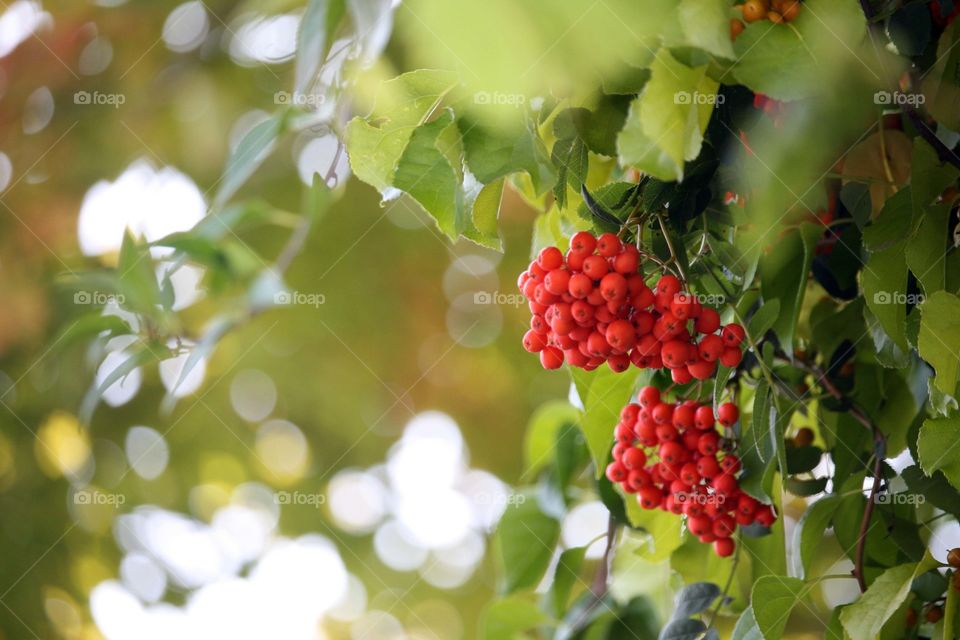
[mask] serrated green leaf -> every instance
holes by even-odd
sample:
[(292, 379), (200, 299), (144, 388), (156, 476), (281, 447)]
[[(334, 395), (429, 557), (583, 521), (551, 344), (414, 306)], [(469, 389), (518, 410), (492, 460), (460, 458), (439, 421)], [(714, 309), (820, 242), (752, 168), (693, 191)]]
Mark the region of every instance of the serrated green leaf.
[(780, 312), (772, 327), (778, 337), (785, 352), (793, 353), (793, 342), (797, 321), (804, 298), (809, 273), (816, 244), (823, 231), (821, 226), (804, 223), (797, 229), (789, 231), (778, 243), (776, 250), (761, 257), (759, 265), (761, 288), (764, 302), (768, 304), (774, 300), (779, 300)]
[(779, 640), (782, 636), (788, 620), (790, 612), (805, 595), (807, 590), (805, 584), (802, 580), (785, 576), (769, 575), (759, 578), (755, 583), (751, 592), (751, 600), (755, 620), (760, 631), (765, 640)]
[(572, 589), (580, 579), (579, 572), (582, 565), (587, 547), (568, 548), (560, 555), (548, 593), (549, 601), (554, 617), (562, 618), (567, 609), (567, 605)]
[(526, 500), (516, 501), (505, 512), (498, 525), (495, 535), (495, 542), (498, 548), (501, 561), (502, 592), (508, 594), (518, 590), (533, 587), (539, 582), (550, 563), (560, 530), (559, 522), (541, 511), (537, 500), (528, 495)]
[(928, 556), (919, 563), (900, 565), (887, 570), (877, 578), (857, 601), (844, 609), (840, 616), (842, 625), (852, 640), (873, 640), (880, 632), (884, 624), (897, 610), (909, 594), (912, 581), (918, 575), (937, 565), (932, 559)]
[(824, 532), (829, 525), (834, 513), (840, 504), (840, 499), (835, 496), (827, 496), (812, 504), (804, 513), (794, 531), (794, 543), (799, 552), (800, 562), (802, 570), (801, 575), (806, 576), (814, 559), (819, 551), (822, 544)]
[(483, 640), (514, 640), (520, 632), (533, 628), (548, 621), (547, 616), (532, 602), (517, 595), (492, 602), (483, 613), (481, 625)]
[(918, 350), (921, 357), (935, 369), (936, 373), (933, 383), (941, 393), (956, 398), (958, 381), (960, 377), (960, 298), (952, 294), (943, 291), (933, 293), (920, 305), (921, 313), (920, 331), (918, 338)]
[(960, 428), (960, 416), (955, 416), (925, 420), (920, 430), (917, 446), (919, 458), (918, 462), (926, 475), (931, 476), (939, 470), (953, 486), (960, 489), (960, 449), (957, 445)]
[(286, 129), (289, 110), (282, 109), (251, 129), (240, 141), (231, 153), (220, 181), (219, 188), (213, 202), (213, 209), (221, 209), (250, 177), (269, 155), (277, 141)]
[(588, 388), (587, 397), (583, 398), (584, 410), (580, 424), (595, 466), (596, 477), (602, 476), (613, 442), (613, 431), (619, 419), (619, 414), (624, 405), (628, 403), (638, 382), (638, 372), (632, 369), (622, 373), (616, 373), (606, 367), (591, 372), (571, 371), (574, 379), (580, 378), (584, 379), (583, 385)]

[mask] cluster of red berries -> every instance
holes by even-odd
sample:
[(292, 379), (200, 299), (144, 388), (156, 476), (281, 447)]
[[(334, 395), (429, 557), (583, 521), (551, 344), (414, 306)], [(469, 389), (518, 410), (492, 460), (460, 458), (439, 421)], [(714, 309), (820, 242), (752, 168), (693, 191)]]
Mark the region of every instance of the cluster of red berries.
[(729, 367), (737, 367), (742, 357), (741, 344), (745, 336), (744, 328), (734, 323), (721, 327), (720, 314), (683, 290), (682, 282), (673, 275), (662, 275), (651, 290), (639, 273), (640, 253), (633, 245), (623, 243), (611, 232), (596, 237), (584, 230), (573, 235), (566, 256), (556, 247), (546, 247), (519, 277), (518, 286), (527, 299), (532, 313), (531, 328), (522, 339), (526, 351), (540, 354), (541, 363), (545, 369), (557, 369), (564, 363), (591, 371), (605, 362), (616, 372), (626, 371), (631, 363), (640, 368), (670, 368), (674, 382), (681, 384), (711, 378), (719, 363)]
[(639, 404), (630, 403), (622, 411), (615, 432), (616, 442), (613, 448), (613, 460), (605, 471), (610, 482), (619, 483), (627, 494), (634, 494), (643, 509), (659, 509), (686, 516), (687, 529), (705, 543), (713, 543), (715, 553), (722, 558), (731, 555), (736, 547), (732, 538), (737, 526), (746, 526), (755, 522), (770, 527), (777, 518), (771, 507), (740, 491), (737, 475), (741, 467), (739, 458), (732, 452), (732, 442), (722, 437), (715, 424), (731, 429), (739, 417), (739, 411), (733, 403), (720, 404), (715, 417), (712, 407), (690, 400), (674, 403), (663, 401), (657, 387), (645, 386), (638, 394)]

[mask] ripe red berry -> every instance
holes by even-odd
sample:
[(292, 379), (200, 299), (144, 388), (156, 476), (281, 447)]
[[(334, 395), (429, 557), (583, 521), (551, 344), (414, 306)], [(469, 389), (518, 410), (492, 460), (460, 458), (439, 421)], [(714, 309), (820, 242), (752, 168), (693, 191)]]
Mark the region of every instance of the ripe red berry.
[(720, 515), (714, 520), (712, 531), (717, 538), (728, 538), (735, 532), (736, 526), (736, 522), (734, 518), (728, 515)]
[(692, 381), (693, 377), (685, 367), (679, 367), (671, 369), (671, 377), (674, 383), (682, 385), (690, 383)]
[(739, 417), (739, 412), (737, 406), (732, 403), (728, 402), (720, 405), (717, 410), (717, 418), (720, 423), (721, 424), (727, 427), (733, 426), (737, 421)]
[(716, 361), (711, 362), (704, 360), (699, 360), (692, 364), (688, 364), (687, 368), (690, 374), (695, 378), (699, 380), (706, 380), (713, 376), (716, 371), (717, 365)]
[(645, 285), (635, 293), (633, 297), (632, 303), (636, 309), (641, 310), (647, 309), (655, 302), (655, 296), (652, 290)]
[(591, 355), (597, 357), (606, 357), (610, 352), (610, 347), (605, 338), (601, 333), (594, 331), (589, 337), (587, 343), (587, 348), (590, 354)]
[(626, 299), (627, 293), (627, 282), (623, 275), (619, 273), (614, 272), (604, 275), (600, 283), (600, 291), (606, 301), (622, 301)]
[(633, 326), (628, 320), (616, 320), (608, 325), (605, 336), (607, 341), (610, 346), (622, 352), (626, 352), (633, 348), (636, 341), (636, 334)]
[(652, 486), (642, 487), (638, 493), (638, 502), (642, 508), (648, 510), (657, 508), (660, 504), (662, 495), (660, 491)]
[(630, 360), (628, 355), (624, 354), (613, 354), (607, 357), (607, 363), (611, 370), (617, 373), (621, 373), (627, 370), (630, 365)]
[(699, 435), (697, 442), (697, 450), (702, 454), (706, 456), (712, 456), (717, 453), (719, 437), (715, 431), (709, 431)]
[(651, 411), (651, 416), (655, 423), (659, 425), (667, 425), (672, 423), (674, 405), (662, 402), (661, 403), (653, 407)]
[(698, 446), (699, 440), (702, 434), (699, 431), (692, 429), (683, 431), (680, 438), (683, 444), (684, 448), (691, 452), (695, 452), (698, 451)]
[(651, 485), (650, 473), (643, 469), (630, 470), (628, 477), (627, 482), (634, 491), (638, 491), (643, 488)]
[(697, 470), (701, 477), (707, 479), (711, 479), (720, 474), (720, 467), (715, 457), (711, 456), (703, 456), (696, 462)]
[(732, 323), (723, 327), (721, 334), (722, 339), (726, 345), (734, 347), (739, 346), (745, 337), (745, 333), (744, 329), (740, 324)]
[(714, 477), (711, 484), (719, 495), (730, 496), (736, 493), (738, 489), (738, 484), (736, 478), (729, 474), (724, 473)]
[(596, 247), (597, 241), (593, 235), (587, 231), (580, 231), (573, 235), (570, 241), (570, 250), (580, 254), (587, 255), (592, 254)]
[(672, 418), (674, 425), (679, 428), (688, 429), (694, 426), (696, 408), (691, 405), (684, 404), (679, 406), (674, 410)]
[(563, 266), (564, 261), (564, 257), (562, 253), (557, 247), (549, 246), (541, 250), (537, 259), (537, 263), (541, 269), (548, 272)]
[(681, 480), (688, 485), (692, 486), (698, 484), (701, 478), (696, 469), (696, 465), (693, 463), (686, 463), (681, 467), (680, 476)]
[(608, 264), (605, 259), (600, 256), (592, 255), (584, 259), (582, 268), (582, 272), (590, 278), (595, 281), (599, 280), (605, 276), (609, 271)]
[(599, 255), (605, 258), (613, 257), (621, 251), (622, 244), (618, 237), (612, 233), (605, 233), (598, 237), (596, 247)]
[(671, 313), (679, 319), (684, 320), (690, 318), (693, 310), (694, 298), (689, 293), (681, 292), (673, 296), (670, 306)]
[[(683, 455), (683, 449), (681, 445), (673, 441), (669, 441), (662, 444), (659, 449), (658, 454), (661, 460), (668, 465), (676, 464), (681, 462)], [(660, 473), (664, 473), (662, 469)]]
[(743, 494), (738, 498), (736, 510), (740, 514), (752, 518), (759, 506), (759, 502), (747, 494)]
[(762, 525), (768, 527), (772, 526), (776, 519), (776, 516), (771, 507), (767, 506), (763, 506), (756, 514), (756, 521)]
[(740, 460), (736, 455), (728, 454), (720, 462), (720, 466), (724, 473), (734, 474), (740, 470)]
[(697, 429), (705, 431), (712, 429), (715, 424), (712, 408), (708, 406), (701, 406), (696, 410), (694, 423)]
[(739, 347), (726, 347), (723, 351), (718, 361), (724, 366), (730, 368), (738, 366), (743, 358), (742, 353)]
[(640, 409), (639, 405), (632, 403), (630, 403), (623, 408), (620, 413), (620, 417), (621, 421), (631, 425), (635, 423), (639, 415)]
[(735, 549), (735, 544), (733, 540), (729, 538), (719, 538), (714, 543), (714, 550), (717, 556), (722, 557), (728, 557), (732, 555)]
[(552, 370), (560, 368), (565, 360), (562, 352), (558, 347), (548, 346), (540, 351), (540, 362), (544, 369)]
[(658, 388), (651, 386), (645, 386), (640, 391), (638, 395), (638, 399), (640, 406), (648, 408), (660, 403), (660, 393)]
[(687, 524), (688, 528), (692, 534), (699, 536), (709, 533), (712, 533), (712, 522), (707, 516), (698, 516), (696, 517), (689, 517), (687, 520)]
[(676, 428), (669, 424), (661, 424), (656, 427), (656, 432), (658, 441), (661, 442), (677, 441), (679, 439), (680, 435)]
[(708, 307), (703, 307), (700, 314), (695, 323), (695, 328), (699, 333), (706, 334), (714, 334), (720, 327), (720, 317), (717, 311)]
[(657, 284), (657, 293), (666, 296), (668, 304), (676, 294), (680, 292), (682, 284), (678, 278), (669, 274), (661, 277)]
[(542, 351), (546, 345), (545, 335), (532, 330), (527, 331), (523, 338), (523, 348), (527, 351), (533, 353), (538, 353)]
[(574, 298), (581, 299), (585, 298), (590, 294), (594, 287), (593, 282), (589, 277), (581, 273), (570, 276), (568, 283), (568, 291)]
[(711, 362), (719, 359), (725, 348), (724, 342), (720, 336), (710, 334), (704, 337), (700, 342), (698, 346), (698, 351), (700, 358), (706, 361)]
[(616, 272), (626, 275), (635, 274), (639, 267), (640, 257), (636, 248), (631, 245), (624, 245), (623, 250), (613, 258), (613, 267)]
[(689, 352), (689, 345), (681, 340), (673, 340), (664, 343), (661, 349), (660, 354), (662, 360), (669, 368), (677, 368), (685, 365)]
[(622, 482), (627, 479), (628, 475), (626, 467), (619, 462), (611, 462), (606, 469), (606, 476), (611, 482), (616, 483)]
[(568, 291), (569, 280), (571, 276), (570, 272), (563, 269), (554, 269), (545, 275), (544, 286), (551, 294), (560, 295)]
[(641, 448), (632, 447), (623, 452), (622, 464), (629, 470), (642, 469), (646, 463), (646, 456)]

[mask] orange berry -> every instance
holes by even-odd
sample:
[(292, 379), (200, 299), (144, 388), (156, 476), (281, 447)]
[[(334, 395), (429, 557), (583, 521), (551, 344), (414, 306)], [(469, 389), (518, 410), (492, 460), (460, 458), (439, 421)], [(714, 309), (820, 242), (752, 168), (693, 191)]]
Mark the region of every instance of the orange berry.
[(744, 19), (748, 24), (765, 18), (767, 14), (767, 9), (761, 1), (762, 0), (748, 0), (743, 5), (743, 13)]
[(783, 16), (779, 13), (775, 11), (770, 11), (767, 13), (767, 17), (772, 23), (780, 24), (784, 22)]
[(735, 41), (740, 34), (745, 30), (745, 24), (741, 20), (737, 19), (730, 19), (730, 31), (731, 39)]
[(779, 10), (785, 21), (793, 21), (798, 17), (801, 5), (800, 1), (794, 0), (788, 0), (783, 3), (783, 8)]

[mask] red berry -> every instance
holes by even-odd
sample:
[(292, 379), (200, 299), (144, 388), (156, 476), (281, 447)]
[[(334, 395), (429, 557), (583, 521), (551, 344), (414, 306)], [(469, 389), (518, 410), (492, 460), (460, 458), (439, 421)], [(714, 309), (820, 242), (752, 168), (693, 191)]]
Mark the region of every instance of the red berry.
[(658, 441), (662, 442), (677, 441), (679, 438), (679, 433), (676, 428), (669, 424), (661, 424), (656, 427), (656, 432)]
[(739, 412), (737, 406), (732, 403), (728, 402), (720, 405), (717, 411), (717, 418), (720, 423), (721, 424), (727, 427), (733, 426), (737, 421), (739, 417)]
[(689, 345), (683, 341), (677, 340), (672, 340), (665, 343), (661, 349), (660, 355), (663, 362), (670, 368), (676, 368), (685, 365), (689, 352)]
[(612, 482), (617, 483), (625, 481), (629, 475), (624, 465), (619, 462), (613, 462), (606, 467), (606, 477)]
[(645, 386), (640, 391), (638, 395), (639, 404), (643, 407), (649, 408), (660, 403), (660, 392), (656, 387), (650, 386)]
[(594, 288), (592, 280), (587, 276), (581, 273), (579, 274), (575, 274), (570, 277), (568, 283), (568, 292), (575, 298), (579, 299), (586, 298)]
[(728, 346), (734, 347), (739, 346), (745, 337), (745, 333), (744, 329), (740, 324), (732, 323), (722, 327), (721, 336), (725, 344)]
[(544, 282), (544, 286), (551, 294), (560, 295), (568, 291), (569, 280), (571, 276), (569, 271), (561, 269), (554, 269), (545, 276)]
[(641, 488), (638, 494), (638, 502), (642, 508), (648, 510), (657, 508), (660, 504), (662, 495), (659, 490), (651, 486)]
[(720, 515), (714, 520), (712, 530), (714, 534), (718, 539), (723, 538), (728, 538), (735, 532), (736, 526), (736, 522), (734, 518), (728, 515)]
[(584, 260), (591, 254), (579, 253), (571, 250), (566, 253), (566, 264), (568, 269), (574, 272), (582, 271)]
[(657, 293), (668, 297), (668, 303), (673, 297), (675, 295), (680, 292), (682, 285), (680, 281), (677, 277), (668, 274), (661, 277), (657, 284)]
[(724, 366), (730, 368), (738, 366), (742, 359), (742, 353), (739, 347), (726, 347), (723, 351), (718, 361)]
[(768, 527), (772, 526), (776, 519), (776, 516), (771, 506), (764, 505), (756, 514), (756, 521), (762, 525)]
[(700, 435), (697, 441), (697, 450), (702, 454), (706, 456), (713, 456), (717, 452), (719, 437), (715, 431), (709, 431)]
[(693, 429), (683, 431), (681, 435), (681, 440), (685, 448), (689, 451), (694, 452), (698, 450), (698, 445), (701, 433)]
[(523, 348), (527, 351), (533, 353), (537, 353), (542, 351), (546, 345), (546, 341), (544, 335), (533, 330), (529, 330), (523, 337)]
[(596, 247), (599, 255), (605, 258), (613, 257), (621, 251), (622, 243), (616, 235), (611, 233), (605, 233), (598, 237)]
[(606, 357), (610, 352), (610, 347), (605, 338), (601, 333), (594, 331), (589, 337), (587, 343), (587, 349), (592, 356), (599, 357)]
[(699, 536), (709, 533), (711, 533), (712, 527), (712, 522), (707, 516), (698, 516), (696, 517), (689, 517), (687, 520), (687, 524), (688, 528), (692, 534)]
[(695, 328), (699, 333), (706, 334), (712, 334), (720, 328), (720, 317), (717, 311), (708, 307), (703, 307), (699, 317), (695, 323)]
[(674, 409), (674, 405), (662, 402), (651, 409), (651, 416), (655, 423), (659, 425), (666, 425), (671, 423)]
[(706, 335), (700, 342), (698, 346), (698, 351), (700, 358), (708, 362), (712, 362), (720, 358), (725, 348), (724, 343), (721, 337), (716, 335)]
[(685, 367), (671, 368), (671, 377), (674, 383), (682, 385), (690, 383), (692, 381), (693, 377)]
[(649, 473), (643, 469), (634, 469), (636, 470), (631, 470), (628, 476), (627, 482), (634, 491), (638, 491), (643, 488), (651, 485), (651, 481)]
[(668, 465), (676, 464), (681, 461), (683, 454), (683, 448), (676, 442), (669, 441), (662, 444), (659, 449), (658, 454), (661, 460)]
[(717, 366), (716, 361), (710, 362), (703, 360), (699, 360), (692, 364), (688, 364), (687, 368), (690, 374), (695, 378), (699, 380), (707, 380), (715, 374)]
[(701, 477), (707, 479), (711, 479), (720, 474), (720, 467), (715, 458), (711, 456), (703, 456), (696, 462), (697, 470)]
[(757, 500), (746, 494), (742, 494), (738, 499), (736, 508), (737, 513), (752, 518), (760, 506)]
[(642, 449), (634, 447), (628, 449), (624, 452), (622, 462), (625, 467), (629, 470), (641, 469), (646, 463), (646, 456)]
[(702, 406), (696, 409), (694, 423), (697, 429), (705, 431), (712, 429), (715, 424), (712, 408), (708, 406)]
[(557, 369), (561, 367), (564, 361), (564, 357), (562, 352), (559, 348), (551, 346), (546, 346), (540, 353), (540, 361), (543, 368), (548, 370)]
[(735, 455), (731, 454), (727, 454), (720, 463), (721, 468), (725, 473), (734, 474), (740, 470), (740, 459)]
[(563, 253), (556, 247), (550, 246), (541, 250), (537, 259), (537, 264), (544, 270), (548, 272), (563, 266), (564, 260)]
[(593, 255), (585, 258), (583, 263), (582, 272), (588, 276), (593, 280), (599, 280), (605, 276), (609, 271), (608, 264), (604, 258), (600, 256)]
[(626, 280), (622, 274), (614, 272), (606, 274), (602, 279), (600, 283), (600, 291), (606, 301), (621, 301), (626, 299), (627, 291), (627, 284)]
[(645, 285), (637, 291), (633, 296), (632, 303), (635, 309), (642, 310), (647, 309), (655, 302), (655, 296), (652, 290)]
[(671, 313), (678, 318), (682, 320), (685, 320), (691, 317), (691, 313), (693, 309), (694, 298), (688, 293), (681, 292), (673, 296), (670, 307)]
[(620, 417), (621, 421), (630, 424), (634, 424), (639, 416), (640, 408), (638, 404), (630, 403), (623, 408), (620, 413)]
[(728, 557), (732, 555), (735, 549), (735, 543), (730, 537), (717, 539), (714, 543), (714, 550), (717, 556), (722, 557)]
[(696, 469), (696, 465), (693, 463), (685, 463), (681, 469), (680, 474), (681, 479), (687, 484), (692, 486), (698, 484), (700, 480), (700, 476)]
[(736, 479), (730, 474), (724, 473), (713, 478), (712, 485), (715, 490), (720, 494), (726, 496), (733, 495), (738, 489), (738, 484)]
[(631, 245), (625, 245), (623, 251), (613, 258), (613, 267), (616, 272), (626, 275), (635, 274), (639, 267), (640, 258), (636, 248)]
[(622, 457), (624, 453), (632, 447), (629, 443), (626, 443), (618, 439), (615, 443), (612, 450), (613, 461), (618, 461), (622, 463)]
[(612, 354), (607, 359), (607, 363), (610, 369), (616, 373), (621, 373), (629, 369), (630, 363), (629, 355), (623, 354)]
[(597, 243), (596, 239), (589, 231), (580, 231), (573, 235), (570, 241), (570, 250), (580, 254), (588, 255), (593, 253)]
[(694, 427), (695, 414), (696, 410), (694, 406), (685, 404), (676, 408), (673, 413), (672, 419), (675, 427), (687, 429)]

